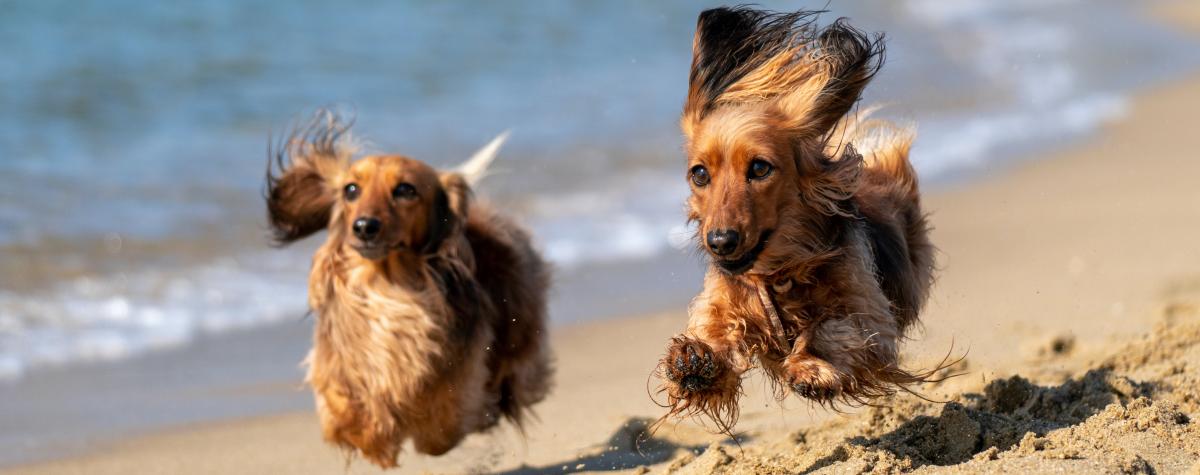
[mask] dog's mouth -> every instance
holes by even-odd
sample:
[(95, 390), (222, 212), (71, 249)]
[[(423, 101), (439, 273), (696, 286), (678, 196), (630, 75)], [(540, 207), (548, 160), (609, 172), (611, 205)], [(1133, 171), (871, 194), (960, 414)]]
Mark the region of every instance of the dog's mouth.
[(394, 245), (388, 245), (388, 243), (372, 241), (374, 242), (355, 242), (349, 245), (365, 259), (372, 260), (378, 260), (387, 257), (390, 252), (407, 247), (400, 243), (394, 243)]
[(364, 258), (370, 260), (380, 260), (387, 256), (387, 255), (392, 248), (379, 242), (372, 242), (368, 243), (357, 243), (350, 246)]
[(734, 275), (738, 275), (743, 273), (751, 268), (767, 244), (773, 230), (766, 230), (761, 233), (758, 241), (752, 248), (745, 252), (739, 257), (735, 259), (730, 259), (714, 258), (714, 261), (720, 269), (729, 274)]
[(348, 246), (365, 259), (375, 261), (381, 260), (385, 258), (393, 252), (397, 252), (412, 251), (413, 249), (408, 243), (401, 240), (400, 242), (390, 243), (376, 241), (364, 242), (358, 239), (353, 239)]

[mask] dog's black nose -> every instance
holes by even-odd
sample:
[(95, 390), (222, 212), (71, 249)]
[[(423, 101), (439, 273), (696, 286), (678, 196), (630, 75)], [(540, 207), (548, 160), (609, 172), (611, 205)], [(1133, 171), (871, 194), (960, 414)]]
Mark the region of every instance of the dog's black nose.
[(355, 236), (364, 241), (370, 241), (378, 236), (382, 228), (382, 223), (379, 219), (372, 217), (360, 217), (353, 222), (353, 232)]
[(724, 256), (730, 254), (737, 248), (740, 241), (740, 236), (737, 231), (729, 229), (723, 229), (721, 230), (714, 230), (709, 232), (706, 237), (706, 241), (709, 248), (713, 253), (719, 256)]

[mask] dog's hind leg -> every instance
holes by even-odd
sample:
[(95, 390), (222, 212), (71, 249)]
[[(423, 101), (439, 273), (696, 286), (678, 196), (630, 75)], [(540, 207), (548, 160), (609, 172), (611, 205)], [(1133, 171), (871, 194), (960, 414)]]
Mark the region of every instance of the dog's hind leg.
[(492, 374), (488, 389), (496, 399), (499, 413), (520, 427), (530, 407), (544, 399), (551, 387), (553, 373), (551, 352), (546, 341), (546, 296), (550, 278), (546, 264), (531, 246), (528, 234), (510, 221), (500, 218), (485, 208), (477, 207), (472, 212), (467, 231), (477, 263), (476, 277), (489, 294), (496, 310), (492, 323), (495, 340), (489, 356)]
[(550, 389), (553, 371), (548, 352), (544, 347), (545, 343), (539, 340), (525, 355), (509, 364), (501, 365), (504, 372), (498, 388), (498, 407), (500, 412), (519, 428), (523, 427), (525, 417), (531, 406), (544, 399)]

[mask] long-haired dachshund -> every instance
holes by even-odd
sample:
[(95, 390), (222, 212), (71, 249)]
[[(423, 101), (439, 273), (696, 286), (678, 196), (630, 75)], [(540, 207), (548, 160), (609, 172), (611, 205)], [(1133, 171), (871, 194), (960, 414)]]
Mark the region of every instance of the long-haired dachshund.
[(395, 467), (402, 444), (410, 438), (420, 453), (440, 455), (455, 447), (467, 434), (493, 428), (502, 416), (519, 427), (529, 407), (546, 396), (552, 371), (545, 341), (545, 301), (549, 273), (526, 233), (512, 222), (471, 200), (471, 184), (484, 172), (504, 138), (499, 137), (456, 171), (440, 172), (420, 161), (397, 155), (368, 156), (351, 162), (356, 151), (347, 136), (348, 126), (327, 112), (296, 131), (270, 155), (265, 196), (276, 241), (286, 244), (327, 228), (329, 236), (314, 256), (309, 282), (309, 305), (316, 314), (313, 347), (306, 361), (324, 438), (383, 467)]
[(916, 176), (908, 160), (912, 132), (880, 121), (855, 118), (851, 110), (884, 61), (882, 36), (868, 36), (840, 20), (823, 28), (816, 26), (817, 12), (773, 13), (740, 7), (707, 10), (700, 15), (694, 41), (689, 90), (681, 122), (688, 158), (688, 218), (698, 224), (698, 238), (711, 261), (702, 292), (691, 302), (688, 329), (672, 341), (659, 367), (671, 415), (706, 414), (728, 432), (737, 417), (741, 377), (756, 361), (779, 386), (821, 403), (861, 403), (928, 377), (899, 367), (897, 343), (917, 320), (933, 279), (934, 255), (920, 201)]

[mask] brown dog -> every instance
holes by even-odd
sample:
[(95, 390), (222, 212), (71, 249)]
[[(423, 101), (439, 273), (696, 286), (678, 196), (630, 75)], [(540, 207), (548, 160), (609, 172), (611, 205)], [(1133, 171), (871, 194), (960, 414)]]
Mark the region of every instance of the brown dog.
[(470, 183), (482, 174), (504, 138), (497, 139), (456, 172), (440, 172), (419, 161), (400, 156), (369, 156), (352, 163), (354, 151), (346, 137), (348, 127), (328, 113), (296, 132), (274, 154), (275, 166), (269, 166), (266, 195), (270, 221), (278, 243), (288, 243), (328, 228), (328, 238), (315, 254), (309, 284), (309, 304), (316, 314), (313, 348), (306, 360), (325, 440), (354, 451), (382, 467), (395, 467), (402, 443), (411, 438), (417, 451), (438, 456), (455, 447), (467, 434), (495, 427), (502, 415), (519, 427), (528, 408), (545, 397), (552, 373), (545, 341), (545, 301), (549, 274), (525, 232), (508, 220), (471, 201)]
[(907, 159), (912, 133), (884, 122), (859, 120), (847, 115), (883, 62), (882, 36), (872, 38), (840, 21), (824, 28), (815, 27), (815, 12), (773, 13), (743, 8), (718, 8), (701, 13), (695, 37), (689, 91), (682, 119), (688, 157), (689, 219), (698, 224), (698, 238), (711, 261), (702, 292), (691, 304), (688, 330), (673, 340), (660, 366), (671, 414), (707, 414), (725, 431), (736, 421), (741, 377), (757, 361), (771, 378), (801, 396), (823, 403), (860, 403), (924, 378), (899, 367), (897, 346), (906, 329), (916, 322), (933, 279), (934, 249), (928, 239), (928, 227), (920, 206), (916, 176)]

